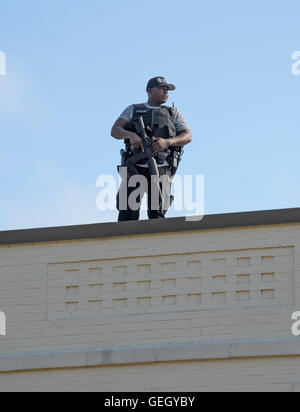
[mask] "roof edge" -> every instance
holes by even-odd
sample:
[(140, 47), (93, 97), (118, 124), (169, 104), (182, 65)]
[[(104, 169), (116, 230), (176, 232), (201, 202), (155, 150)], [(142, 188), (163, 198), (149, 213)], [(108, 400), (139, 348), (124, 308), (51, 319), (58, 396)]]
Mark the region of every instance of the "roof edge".
[(86, 239), (107, 238), (119, 236), (125, 236), (153, 234), (188, 231), (233, 228), (251, 226), (272, 225), (283, 224), (300, 223), (300, 208), (291, 208), (287, 209), (281, 209), (241, 212), (206, 215), (202, 218), (193, 217), (193, 221), (187, 221), (185, 217), (181, 217), (162, 219), (116, 222), (101, 223), (82, 225), (55, 227), (51, 227), (5, 231), (0, 231), (0, 245), (4, 245), (28, 243), (59, 241)]

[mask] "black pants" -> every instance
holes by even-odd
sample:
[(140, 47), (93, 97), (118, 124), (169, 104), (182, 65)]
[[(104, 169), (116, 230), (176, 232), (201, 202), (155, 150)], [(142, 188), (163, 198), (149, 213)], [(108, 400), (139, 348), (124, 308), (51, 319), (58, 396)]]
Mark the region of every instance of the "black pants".
[[(155, 219), (164, 218), (167, 211), (163, 208), (167, 205), (170, 206), (171, 176), (171, 171), (169, 166), (164, 166), (158, 167), (159, 173), (159, 177), (167, 180), (164, 180), (169, 183), (164, 186), (165, 190), (167, 185), (168, 186), (166, 195), (170, 198), (164, 203), (160, 195), (158, 197), (158, 202), (157, 206), (153, 208), (151, 204), (151, 176), (148, 168), (136, 166), (137, 171), (139, 175), (143, 175), (147, 180), (147, 187), (143, 192), (142, 196), (138, 195), (136, 201), (138, 204), (138, 210), (133, 210), (129, 207), (128, 203), (128, 199), (131, 193), (141, 186), (137, 183), (136, 187), (128, 187), (129, 178), (133, 176), (129, 176), (126, 179), (122, 181), (121, 185), (126, 185), (127, 193), (126, 205), (126, 210), (120, 210), (120, 196), (121, 186), (117, 194), (116, 205), (118, 211), (119, 209), (119, 214), (118, 221), (139, 220), (140, 214), (140, 208), (143, 196), (146, 191), (148, 203), (148, 209), (147, 213), (149, 219)], [(163, 189), (163, 185), (160, 181), (160, 186), (161, 192)], [(164, 189), (163, 193), (165, 193)]]

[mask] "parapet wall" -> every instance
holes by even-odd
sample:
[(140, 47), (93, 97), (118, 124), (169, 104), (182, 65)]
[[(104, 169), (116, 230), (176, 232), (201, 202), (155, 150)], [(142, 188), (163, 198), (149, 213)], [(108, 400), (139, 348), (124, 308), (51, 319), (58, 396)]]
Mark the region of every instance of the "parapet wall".
[[(112, 224), (125, 234), (97, 238), (95, 231), (91, 239), (87, 237), (47, 242), (19, 243), (15, 232), (16, 243), (3, 243), (0, 247), (0, 310), (7, 315), (7, 335), (0, 338), (0, 390), (14, 389), (135, 390), (216, 390), (254, 389), (297, 390), (300, 382), (300, 341), (291, 334), (291, 314), (300, 308), (300, 221), (284, 223), (277, 219), (275, 223), (246, 225), (244, 219), (240, 226), (206, 229), (204, 220), (191, 230), (184, 229), (167, 231), (167, 219), (156, 233), (146, 233), (152, 222), (135, 222), (141, 232), (146, 228), (145, 233), (130, 234), (130, 222)], [(260, 379), (253, 379), (254, 368)], [(134, 378), (134, 373), (140, 374), (141, 380)], [(282, 374), (278, 373), (276, 365), (280, 365)], [(13, 239), (15, 233), (9, 232), (9, 238)], [(28, 231), (29, 239), (33, 232)]]

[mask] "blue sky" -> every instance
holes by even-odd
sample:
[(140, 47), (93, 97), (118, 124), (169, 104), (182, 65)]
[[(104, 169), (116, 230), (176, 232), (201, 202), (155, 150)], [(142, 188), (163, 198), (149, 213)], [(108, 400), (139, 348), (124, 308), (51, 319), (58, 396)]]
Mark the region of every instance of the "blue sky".
[[(102, 174), (112, 174), (117, 178), (116, 168), (122, 143), (109, 136), (112, 124), (127, 105), (146, 101), (145, 85), (150, 76), (163, 75), (178, 87), (170, 96), (169, 105), (173, 102), (183, 113), (191, 126), (193, 141), (186, 149), (178, 174), (205, 175), (205, 214), (296, 207), (300, 204), (299, 130), (300, 77), (292, 74), (292, 54), (300, 49), (299, 1), (186, 0), (145, 1), (125, 0), (12, 0), (1, 3), (0, 26), (0, 50), (7, 55), (7, 77), (0, 77), (0, 171), (1, 175), (0, 202), (0, 230), (117, 221), (117, 211), (101, 212), (96, 208), (97, 178)], [(186, 215), (184, 211), (170, 211), (168, 217)], [(146, 213), (142, 211), (141, 218), (146, 218)]]

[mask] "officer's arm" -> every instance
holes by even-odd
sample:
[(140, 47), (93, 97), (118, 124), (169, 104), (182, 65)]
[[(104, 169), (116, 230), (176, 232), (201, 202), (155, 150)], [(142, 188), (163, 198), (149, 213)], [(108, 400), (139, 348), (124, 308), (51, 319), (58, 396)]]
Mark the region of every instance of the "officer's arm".
[(118, 118), (111, 130), (111, 136), (117, 139), (129, 139), (134, 148), (137, 148), (141, 147), (142, 149), (143, 152), (144, 150), (141, 137), (136, 134), (136, 133), (125, 130), (124, 128), (128, 121), (122, 118)]
[(111, 132), (111, 136), (117, 139), (130, 139), (131, 136), (132, 138), (133, 133), (124, 129), (125, 125), (129, 122), (128, 121), (122, 118), (118, 118), (112, 128)]
[(180, 131), (176, 137), (170, 138), (168, 139), (169, 143), (169, 147), (176, 146), (181, 146), (181, 147), (187, 144), (191, 143), (192, 139), (191, 135), (191, 131), (189, 129), (185, 129), (185, 130)]

